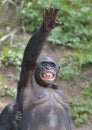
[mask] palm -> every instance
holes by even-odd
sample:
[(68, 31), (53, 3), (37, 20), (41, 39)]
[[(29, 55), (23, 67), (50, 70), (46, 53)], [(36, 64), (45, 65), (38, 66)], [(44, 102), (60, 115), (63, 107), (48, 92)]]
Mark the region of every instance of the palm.
[(56, 21), (56, 17), (59, 10), (60, 9), (53, 9), (51, 6), (50, 9), (45, 9), (45, 13), (43, 17), (43, 22), (46, 30), (49, 31), (55, 27), (59, 25), (60, 25), (60, 23)]

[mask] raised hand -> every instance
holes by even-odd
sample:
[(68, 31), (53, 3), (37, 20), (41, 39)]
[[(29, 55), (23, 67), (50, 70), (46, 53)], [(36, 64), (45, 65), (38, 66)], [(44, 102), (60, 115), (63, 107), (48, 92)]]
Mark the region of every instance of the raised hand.
[(44, 27), (46, 31), (49, 31), (59, 25), (60, 25), (60, 22), (56, 21), (56, 17), (59, 10), (60, 9), (55, 9), (52, 7), (48, 8), (50, 9), (45, 9), (45, 14), (43, 16), (43, 21)]

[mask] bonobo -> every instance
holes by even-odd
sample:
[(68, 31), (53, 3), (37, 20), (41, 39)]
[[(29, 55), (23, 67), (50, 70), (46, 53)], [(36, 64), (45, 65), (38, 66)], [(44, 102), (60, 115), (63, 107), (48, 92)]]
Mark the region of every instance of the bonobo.
[(46, 9), (43, 18), (43, 22), (40, 28), (37, 30), (29, 41), (27, 46), (24, 52), (20, 77), (18, 85), (18, 92), (17, 97), (18, 109), (23, 112), (23, 116), (19, 124), (19, 129), (17, 130), (71, 130), (71, 124), (67, 105), (65, 101), (63, 92), (58, 87), (55, 83), (55, 81), (58, 75), (60, 67), (54, 60), (48, 57), (41, 57), (39, 56), (42, 50), (45, 43), (45, 41), (50, 31), (57, 26), (61, 24), (60, 23), (56, 21), (56, 17), (59, 10), (57, 9), (53, 9), (51, 6), (50, 9)]
[(22, 117), (22, 111), (17, 111), (17, 103), (15, 99), (14, 101), (13, 101), (5, 107), (3, 111), (1, 112), (0, 117), (0, 130), (18, 130), (18, 125)]
[(0, 115), (0, 130), (17, 130), (17, 124), (16, 120), (17, 110), (16, 102), (14, 100), (13, 102), (7, 105), (4, 109)]

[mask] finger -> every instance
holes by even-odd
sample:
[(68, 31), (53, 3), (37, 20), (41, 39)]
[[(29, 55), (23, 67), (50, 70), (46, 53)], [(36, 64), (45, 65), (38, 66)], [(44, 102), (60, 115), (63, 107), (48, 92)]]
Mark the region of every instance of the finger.
[(22, 116), (24, 114), (18, 113), (17, 112), (18, 115), (16, 116)]
[(49, 12), (49, 11), (46, 7), (45, 11), (45, 15), (50, 13)]
[(57, 26), (61, 25), (62, 23), (56, 21), (55, 24)]
[(53, 14), (54, 10), (54, 8), (52, 7), (50, 7), (50, 14)]
[(55, 9), (54, 12), (54, 16), (56, 16), (59, 10), (60, 9)]
[(61, 25), (61, 23), (56, 21), (52, 26), (51, 28), (55, 28), (57, 26)]
[(49, 13), (48, 9), (46, 7), (44, 10), (44, 14), (42, 16), (45, 21), (46, 14), (47, 16)]

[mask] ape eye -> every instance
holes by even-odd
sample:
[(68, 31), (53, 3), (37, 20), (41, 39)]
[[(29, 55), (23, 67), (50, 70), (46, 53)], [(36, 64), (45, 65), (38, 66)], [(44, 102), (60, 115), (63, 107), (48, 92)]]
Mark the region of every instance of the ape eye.
[(48, 64), (45, 62), (41, 62), (42, 67), (43, 66), (46, 66)]
[(55, 64), (54, 63), (50, 63), (51, 68), (52, 67), (55, 67)]

